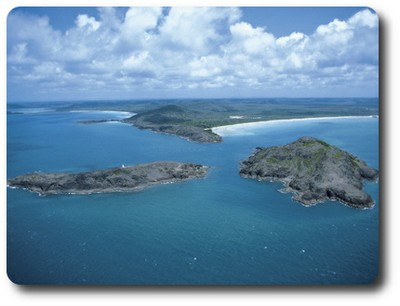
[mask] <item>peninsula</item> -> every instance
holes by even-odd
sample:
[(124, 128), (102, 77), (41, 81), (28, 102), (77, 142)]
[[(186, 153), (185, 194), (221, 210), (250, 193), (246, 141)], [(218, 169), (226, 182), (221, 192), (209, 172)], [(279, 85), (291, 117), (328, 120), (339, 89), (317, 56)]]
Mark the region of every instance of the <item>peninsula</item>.
[(201, 143), (218, 143), (222, 141), (222, 139), (219, 135), (212, 132), (211, 129), (207, 129), (201, 126), (194, 124), (193, 119), (193, 113), (189, 112), (184, 108), (174, 105), (167, 105), (156, 109), (147, 111), (123, 120), (121, 122), (129, 123), (141, 129), (149, 129), (153, 131), (168, 134), (179, 136), (185, 139)]
[(7, 181), (9, 186), (23, 188), (43, 195), (54, 194), (84, 194), (99, 193), (118, 192), (137, 191), (153, 185), (171, 183), (198, 178), (202, 178), (207, 174), (209, 167), (197, 164), (173, 162), (163, 162), (165, 161), (131, 166), (126, 166), (90, 172), (74, 173), (42, 173), (40, 172), (21, 175)]
[[(89, 120), (79, 121), (83, 123), (99, 123), (111, 121), (118, 121), (130, 124), (138, 128), (151, 130), (158, 133), (173, 135), (198, 143), (221, 143), (223, 136), (218, 133), (218, 127), (252, 122), (269, 121), (285, 119), (293, 119), (327, 117), (354, 116), (370, 116), (378, 115), (379, 111), (376, 99), (326, 99), (322, 100), (309, 98), (299, 99), (282, 98), (278, 99), (272, 98), (268, 99), (205, 99), (193, 100), (189, 99), (181, 100), (172, 99), (168, 100), (101, 102), (82, 102), (63, 106), (58, 104), (54, 106), (57, 111), (77, 111), (81, 110), (108, 111), (121, 111), (137, 114), (124, 119), (96, 120)], [(38, 105), (47, 108), (48, 104)]]
[(293, 193), (293, 199), (305, 205), (312, 205), (329, 200), (337, 200), (348, 206), (356, 208), (371, 208), (374, 204), (373, 199), (363, 189), (363, 179), (376, 180), (378, 176), (378, 171), (367, 166), (367, 164), (353, 155), (323, 141), (312, 137), (303, 137), (287, 145), (262, 148), (257, 148), (254, 154), (240, 164), (240, 176), (260, 180), (276, 180), (284, 183), (283, 192)]

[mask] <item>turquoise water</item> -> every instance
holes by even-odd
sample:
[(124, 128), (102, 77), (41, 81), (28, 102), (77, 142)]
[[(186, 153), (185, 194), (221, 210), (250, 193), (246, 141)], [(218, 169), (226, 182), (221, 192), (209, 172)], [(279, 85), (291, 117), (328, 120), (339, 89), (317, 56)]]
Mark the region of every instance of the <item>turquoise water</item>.
[(238, 163), (249, 155), (255, 147), (285, 144), (305, 135), (318, 137), (358, 156), (372, 166), (378, 168), (378, 118), (330, 120), (322, 122), (299, 122), (273, 127), (257, 128), (252, 134), (227, 136), (222, 144), (198, 144), (189, 142), (174, 136), (162, 135), (118, 123), (80, 124), (79, 120), (121, 117), (117, 114), (66, 112), (51, 112), (44, 109), (40, 112), (27, 111), (23, 114), (8, 114), (7, 121), (8, 177), (39, 170), (45, 172), (85, 171), (162, 160), (202, 163), (211, 166), (212, 170), (207, 178), (181, 183), (157, 186), (140, 192), (112, 194), (39, 196), (24, 190), (7, 189), (7, 257), (8, 275), (13, 282), (25, 284), (362, 284), (374, 281), (378, 272), (378, 222), (379, 208), (377, 183), (366, 183), (366, 188), (377, 204), (370, 210), (355, 210), (334, 201), (311, 207), (305, 207), (292, 201), (290, 195), (277, 192), (282, 184), (261, 182), (240, 178), (238, 174)]

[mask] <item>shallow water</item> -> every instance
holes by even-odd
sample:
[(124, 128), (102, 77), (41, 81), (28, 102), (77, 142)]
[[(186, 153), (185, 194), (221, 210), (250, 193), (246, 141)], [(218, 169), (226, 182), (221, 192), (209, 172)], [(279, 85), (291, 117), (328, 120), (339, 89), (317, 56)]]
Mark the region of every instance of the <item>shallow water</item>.
[(222, 144), (195, 144), (173, 136), (158, 134), (118, 123), (80, 124), (80, 120), (120, 118), (122, 114), (95, 112), (30, 112), (23, 114), (9, 114), (7, 120), (8, 177), (34, 171), (54, 172), (83, 171), (162, 160), (202, 163), (213, 167), (206, 179), (158, 186), (136, 193), (41, 196), (24, 190), (7, 189), (7, 243), (8, 275), (14, 282), (26, 284), (360, 284), (373, 282), (378, 272), (378, 246), (379, 186), (375, 183), (366, 183), (366, 188), (377, 204), (370, 210), (356, 210), (333, 201), (311, 207), (305, 207), (292, 201), (290, 195), (279, 193), (280, 183), (259, 182), (238, 177), (238, 163), (252, 153), (255, 147), (285, 144), (305, 135), (318, 137), (356, 155), (378, 169), (378, 118), (371, 118), (294, 122), (272, 127), (258, 127), (245, 135), (238, 133), (226, 136)]

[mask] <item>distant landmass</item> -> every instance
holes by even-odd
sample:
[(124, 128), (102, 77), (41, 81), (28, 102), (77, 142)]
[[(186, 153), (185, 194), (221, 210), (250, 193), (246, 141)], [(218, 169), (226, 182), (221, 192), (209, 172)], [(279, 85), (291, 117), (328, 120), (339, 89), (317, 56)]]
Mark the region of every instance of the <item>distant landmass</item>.
[[(324, 99), (304, 98), (298, 99), (282, 98), (278, 99), (270, 98), (268, 99), (253, 99), (177, 100), (134, 101), (130, 102), (84, 102), (56, 108), (59, 111), (63, 111), (84, 109), (89, 110), (116, 110), (136, 113), (136, 115), (120, 121), (131, 124), (141, 129), (148, 129), (156, 132), (174, 135), (199, 143), (218, 143), (222, 141), (222, 137), (211, 130), (215, 127), (242, 123), (286, 119), (291, 119), (323, 117), (378, 115), (379, 110), (376, 99), (360, 99), (356, 98), (336, 99)], [(119, 121), (114, 120), (86, 120), (81, 123), (99, 123), (109, 121)]]
[(198, 178), (202, 178), (207, 174), (209, 167), (202, 165), (189, 163), (171, 162), (164, 161), (130, 166), (125, 166), (103, 170), (89, 172), (75, 173), (43, 173), (39, 172), (22, 175), (8, 180), (8, 186), (13, 187), (24, 188), (42, 195), (57, 194), (84, 194), (114, 192), (137, 191), (153, 185), (171, 183)]
[[(49, 103), (51, 102), (35, 103), (36, 107), (49, 107), (59, 111), (93, 110), (133, 112), (139, 114), (152, 110), (156, 110), (169, 105), (175, 105), (185, 110), (195, 125), (207, 128), (238, 123), (284, 119), (317, 117), (354, 116), (377, 115), (379, 112), (379, 102), (377, 98), (239, 98), (237, 99), (184, 99), (148, 100), (104, 101), (60, 102)], [(26, 107), (31, 107), (32, 103), (24, 104), (15, 104), (13, 106), (17, 112), (17, 108)]]
[(337, 200), (349, 206), (356, 208), (369, 208), (373, 206), (374, 202), (370, 195), (363, 191), (363, 179), (376, 180), (378, 176), (378, 171), (367, 166), (367, 164), (353, 155), (323, 141), (312, 137), (303, 137), (287, 145), (262, 148), (257, 148), (254, 154), (240, 164), (240, 176), (260, 180), (275, 180), (282, 181), (285, 187), (281, 191), (292, 193), (293, 199), (305, 205), (311, 205), (330, 200)]

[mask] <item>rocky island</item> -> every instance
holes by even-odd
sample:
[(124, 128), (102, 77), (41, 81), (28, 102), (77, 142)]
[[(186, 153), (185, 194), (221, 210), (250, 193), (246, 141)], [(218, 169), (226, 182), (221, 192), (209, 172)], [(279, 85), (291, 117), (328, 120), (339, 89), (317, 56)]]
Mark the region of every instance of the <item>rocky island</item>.
[(175, 105), (167, 105), (162, 107), (140, 113), (129, 118), (122, 120), (122, 122), (129, 123), (141, 129), (148, 129), (157, 132), (176, 135), (188, 140), (201, 143), (218, 143), (222, 141), (222, 139), (219, 135), (214, 133), (209, 129), (196, 125), (193, 120), (193, 114), (185, 109)]
[(209, 167), (197, 164), (173, 162), (154, 162), (152, 163), (126, 166), (90, 172), (74, 173), (43, 173), (39, 172), (22, 175), (9, 180), (7, 186), (23, 188), (43, 195), (54, 194), (83, 194), (117, 192), (137, 191), (153, 185), (170, 183), (189, 180), (189, 179), (202, 178), (207, 174)]
[(363, 180), (376, 180), (378, 176), (378, 171), (367, 166), (367, 164), (353, 155), (323, 141), (312, 137), (303, 137), (287, 145), (262, 148), (257, 148), (254, 154), (240, 164), (240, 176), (260, 180), (276, 180), (284, 183), (283, 192), (293, 193), (293, 199), (305, 205), (312, 205), (329, 200), (337, 200), (346, 205), (356, 208), (371, 208), (374, 204), (373, 199), (363, 189)]

